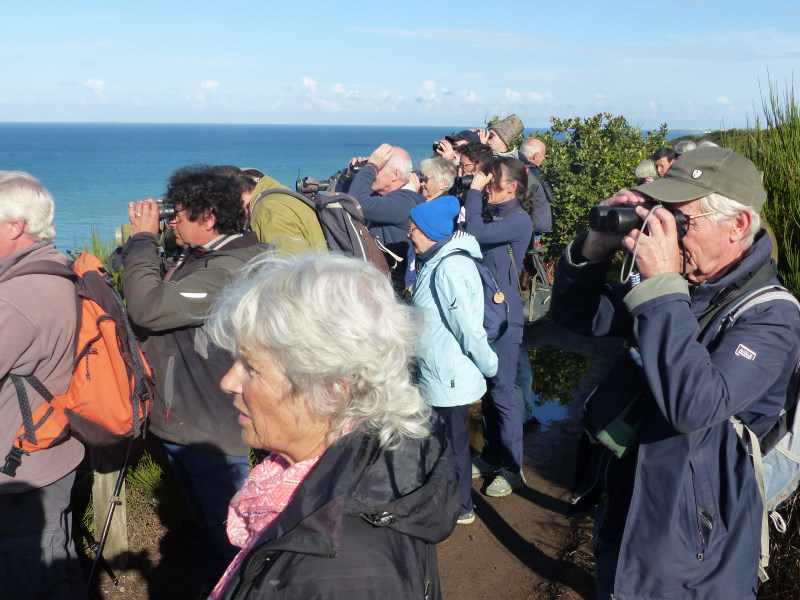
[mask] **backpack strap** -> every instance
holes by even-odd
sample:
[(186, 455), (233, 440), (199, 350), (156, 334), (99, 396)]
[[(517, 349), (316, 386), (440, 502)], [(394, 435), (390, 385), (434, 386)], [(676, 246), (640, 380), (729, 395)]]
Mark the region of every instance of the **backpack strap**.
[(257, 203), (267, 196), (274, 194), (281, 194), (293, 197), (299, 200), (317, 213), (318, 209), (315, 203), (311, 199), (306, 196), (288, 188), (273, 188), (262, 191), (255, 200), (251, 201), (250, 208), (250, 213), (253, 214)]
[[(766, 569), (769, 563), (770, 554), (769, 545), (769, 526), (767, 504), (764, 481), (762, 449), (757, 435), (735, 415), (730, 417), (730, 421), (737, 435), (744, 441), (749, 443), (751, 458), (759, 491), (762, 501), (762, 517), (761, 546), (759, 565), (759, 579), (762, 583), (768, 580)], [(800, 302), (783, 287), (774, 285), (763, 287), (745, 295), (727, 309), (727, 313), (715, 335), (715, 339), (722, 330), (732, 325), (744, 312), (757, 305), (776, 300), (782, 300), (792, 302), (800, 311)]]

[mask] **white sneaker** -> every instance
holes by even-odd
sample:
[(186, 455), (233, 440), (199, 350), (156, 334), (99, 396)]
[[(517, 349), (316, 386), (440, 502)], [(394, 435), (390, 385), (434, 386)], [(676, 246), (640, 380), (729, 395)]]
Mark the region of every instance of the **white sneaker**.
[(491, 477), (497, 474), (498, 468), (485, 461), (480, 455), (477, 455), (472, 458), (472, 479)]
[(505, 469), (502, 469), (487, 488), (485, 492), (487, 496), (494, 497), (504, 497), (510, 495), (515, 490), (525, 487), (526, 482), (522, 472), (514, 473)]

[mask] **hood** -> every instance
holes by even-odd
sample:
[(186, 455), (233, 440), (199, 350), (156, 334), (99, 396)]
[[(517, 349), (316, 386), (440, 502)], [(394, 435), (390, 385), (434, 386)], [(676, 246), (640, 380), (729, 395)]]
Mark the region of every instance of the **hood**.
[(437, 263), (447, 256), (457, 252), (467, 252), (475, 259), (481, 261), (482, 257), (480, 246), (475, 237), (463, 231), (457, 231), (456, 233), (438, 243), (439, 247), (432, 256), (431, 256), (424, 262), (428, 262), (432, 265)]
[(281, 184), (276, 180), (266, 175), (264, 175), (258, 182), (252, 193), (252, 198), (255, 199), (263, 192), (270, 189), (280, 188), (281, 189), (290, 189), (285, 186)]
[(433, 544), (441, 542), (452, 534), (460, 507), (451, 449), (444, 434), (444, 424), (434, 414), (431, 436), (421, 439), (406, 439), (396, 449), (379, 451), (366, 459), (363, 474), (345, 508), (347, 514), (358, 516), (377, 526), (385, 526), (403, 534)]

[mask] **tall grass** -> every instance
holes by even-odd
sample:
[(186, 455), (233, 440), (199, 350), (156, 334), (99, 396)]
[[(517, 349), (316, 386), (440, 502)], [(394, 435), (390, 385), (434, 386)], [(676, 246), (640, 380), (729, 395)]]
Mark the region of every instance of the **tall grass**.
[(767, 83), (768, 93), (761, 95), (761, 116), (757, 116), (747, 135), (732, 135), (725, 138), (724, 145), (730, 147), (751, 159), (763, 175), (763, 181), (768, 198), (761, 214), (775, 234), (779, 255), (779, 269), (784, 285), (796, 296), (800, 296), (800, 110), (796, 102), (792, 83), (788, 83), (783, 91), (771, 81)]

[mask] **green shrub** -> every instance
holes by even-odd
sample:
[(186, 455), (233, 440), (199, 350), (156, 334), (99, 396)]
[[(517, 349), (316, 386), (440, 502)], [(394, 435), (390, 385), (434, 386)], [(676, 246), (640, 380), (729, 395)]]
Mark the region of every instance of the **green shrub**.
[(641, 129), (628, 123), (624, 117), (603, 113), (590, 118), (551, 119), (551, 131), (545, 134), (544, 141), (547, 147), (547, 157), (542, 165), (543, 177), (553, 188), (555, 203), (553, 207), (553, 232), (544, 237), (548, 255), (554, 260), (561, 255), (568, 242), (579, 232), (588, 228), (588, 212), (591, 207), (622, 189), (636, 185), (634, 170), (639, 161), (652, 155), (655, 150), (665, 144), (667, 128), (666, 123), (643, 138)]

